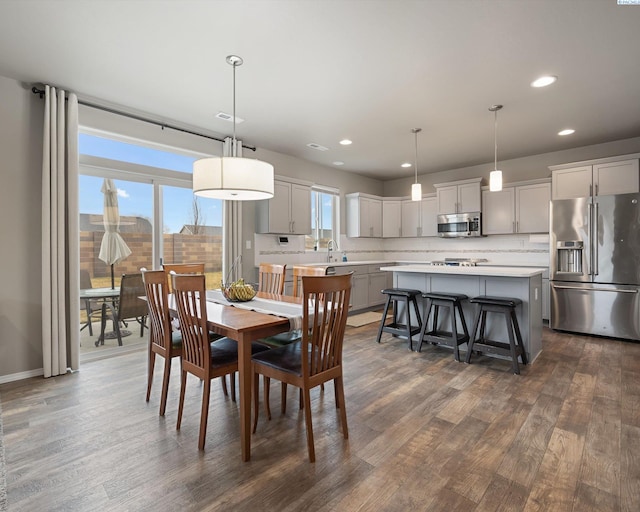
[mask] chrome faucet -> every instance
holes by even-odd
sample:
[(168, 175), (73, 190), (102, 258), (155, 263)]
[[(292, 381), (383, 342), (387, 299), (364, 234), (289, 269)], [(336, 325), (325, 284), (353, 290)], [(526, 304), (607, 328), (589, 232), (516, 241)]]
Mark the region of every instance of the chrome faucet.
[(337, 242), (333, 239), (329, 239), (327, 243), (327, 262), (331, 262), (331, 255), (332, 251), (336, 250), (340, 250), (339, 249)]

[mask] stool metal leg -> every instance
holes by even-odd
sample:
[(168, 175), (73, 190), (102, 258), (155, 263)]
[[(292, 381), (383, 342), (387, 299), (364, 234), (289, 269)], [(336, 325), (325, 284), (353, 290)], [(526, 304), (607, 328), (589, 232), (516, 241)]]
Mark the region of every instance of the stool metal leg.
[(406, 330), (408, 341), (409, 349), (413, 352), (413, 342), (411, 333), (410, 310), (410, 301), (409, 297), (405, 297), (405, 306), (406, 326)]
[(457, 334), (456, 318), (455, 311), (455, 306), (452, 302), (449, 307), (451, 320), (451, 340), (453, 345), (454, 353), (454, 357), (457, 362), (460, 362)]
[[(424, 320), (420, 331), (417, 351), (420, 352), (425, 334), (427, 332), (428, 322), (431, 314), (431, 310), (433, 307), (433, 301), (427, 298), (428, 302), (428, 309), (425, 305), (423, 311)], [(424, 313), (424, 310), (426, 310), (426, 313)]]
[(470, 362), (474, 344), (476, 340), (476, 332), (478, 329), (481, 315), (482, 307), (478, 306), (472, 330), (470, 334), (470, 340), (468, 345), (468, 349), (465, 361), (468, 365)]
[[(391, 298), (390, 296), (387, 296), (387, 298), (385, 306), (380, 325), (377, 337), (377, 343), (380, 343), (381, 337), (385, 323), (388, 310), (390, 306)], [(395, 310), (394, 312), (394, 320), (395, 318)]]
[(506, 322), (507, 330), (509, 341), (509, 346), (512, 362), (512, 367), (513, 373), (518, 375), (520, 374), (518, 362), (518, 355), (517, 355), (515, 342), (513, 330), (514, 326), (511, 321), (510, 314), (505, 311), (504, 316)]
[(520, 330), (515, 310), (510, 310), (511, 317), (515, 331), (516, 337), (518, 344), (521, 348), (521, 360), (524, 365), (528, 364), (527, 359), (526, 353), (524, 347)]

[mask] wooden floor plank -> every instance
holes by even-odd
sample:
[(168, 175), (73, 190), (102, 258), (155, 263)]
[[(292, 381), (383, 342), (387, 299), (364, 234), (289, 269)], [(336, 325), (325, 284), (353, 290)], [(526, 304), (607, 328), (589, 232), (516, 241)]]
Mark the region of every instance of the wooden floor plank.
[(508, 362), (475, 356), (471, 365), (456, 362), (450, 349), (424, 345), (422, 353), (410, 352), (405, 341), (386, 335), (376, 344), (377, 324), (347, 329), (344, 354), (346, 407), (349, 423), (349, 440), (343, 439), (331, 384), (311, 392), (317, 463), (308, 463), (303, 414), (298, 407), (298, 393), (289, 391), (286, 416), (279, 413), (279, 383), (272, 382), (272, 419), (267, 422), (263, 412), (252, 440), (251, 462), (241, 462), (238, 405), (224, 395), (217, 381), (212, 387), (206, 450), (199, 453), (197, 445), (202, 384), (196, 379), (189, 378), (182, 429), (175, 428), (179, 386), (179, 362), (175, 360), (165, 418), (158, 417), (162, 360), (158, 360), (150, 403), (145, 403), (146, 353), (141, 351), (83, 364), (80, 372), (50, 379), (35, 378), (0, 385), (9, 510), (85, 511), (89, 510), (134, 511), (361, 511), (450, 510), (461, 511), (532, 510), (613, 511), (638, 512), (640, 504), (640, 344), (554, 332), (544, 328), (543, 350), (535, 364), (523, 366), (521, 376), (512, 375)]

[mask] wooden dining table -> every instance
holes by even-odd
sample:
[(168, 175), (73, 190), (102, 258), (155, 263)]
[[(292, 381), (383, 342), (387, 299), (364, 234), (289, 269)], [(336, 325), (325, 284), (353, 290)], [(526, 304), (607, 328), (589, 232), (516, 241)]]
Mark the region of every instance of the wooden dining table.
[[(242, 460), (247, 462), (250, 458), (251, 434), (251, 396), (252, 392), (251, 347), (251, 342), (263, 338), (290, 330), (290, 323), (288, 318), (239, 308), (207, 301), (207, 326), (210, 331), (237, 341), (238, 347), (238, 361), (241, 445)], [(301, 299), (296, 297), (258, 292), (259, 298), (291, 303), (301, 303)]]

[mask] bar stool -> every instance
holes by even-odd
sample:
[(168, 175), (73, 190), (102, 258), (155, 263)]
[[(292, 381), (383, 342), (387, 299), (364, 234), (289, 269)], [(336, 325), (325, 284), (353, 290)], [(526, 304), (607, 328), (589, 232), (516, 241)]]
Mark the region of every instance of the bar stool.
[[(480, 306), (477, 311), (466, 357), (466, 363), (470, 363), (472, 351), (475, 350), (479, 353), (484, 352), (507, 356), (511, 356), (513, 374), (520, 374), (518, 363), (518, 356), (520, 356), (523, 364), (528, 364), (517, 319), (515, 309), (522, 301), (516, 298), (488, 296), (478, 296), (470, 299), (470, 303), (476, 303)], [(509, 342), (496, 341), (485, 338), (486, 318), (487, 312), (498, 313), (504, 315), (507, 325)], [(475, 336), (479, 326), (480, 330), (479, 337)]]
[[(470, 338), (462, 309), (461, 302), (468, 299), (467, 295), (462, 294), (435, 292), (430, 292), (426, 293), (422, 293), (422, 298), (427, 299), (429, 304), (427, 312), (424, 315), (424, 322), (421, 330), (419, 339), (418, 352), (420, 352), (424, 341), (436, 344), (440, 344), (453, 347), (455, 360), (460, 362), (459, 349), (459, 345), (468, 342)], [(438, 321), (439, 311), (440, 307), (448, 309), (450, 320), (450, 331), (438, 329)], [(456, 318), (456, 310), (460, 319), (460, 323), (462, 327), (462, 333), (458, 332)], [(432, 326), (431, 330), (427, 330), (430, 317), (432, 320)]]
[[(382, 289), (382, 291), (387, 297), (385, 306), (380, 326), (377, 337), (377, 342), (380, 343), (381, 336), (383, 332), (388, 332), (396, 336), (403, 335), (408, 337), (409, 347), (413, 351), (412, 336), (420, 333), (422, 324), (417, 302), (417, 297), (421, 294), (420, 290), (396, 288)], [(400, 323), (398, 316), (398, 302), (403, 302), (405, 306), (404, 314), (406, 318), (406, 323)], [(414, 309), (418, 324), (416, 327), (411, 325), (410, 314), (410, 304), (413, 304)], [(393, 317), (391, 324), (385, 324), (386, 317), (392, 302), (393, 304)]]

